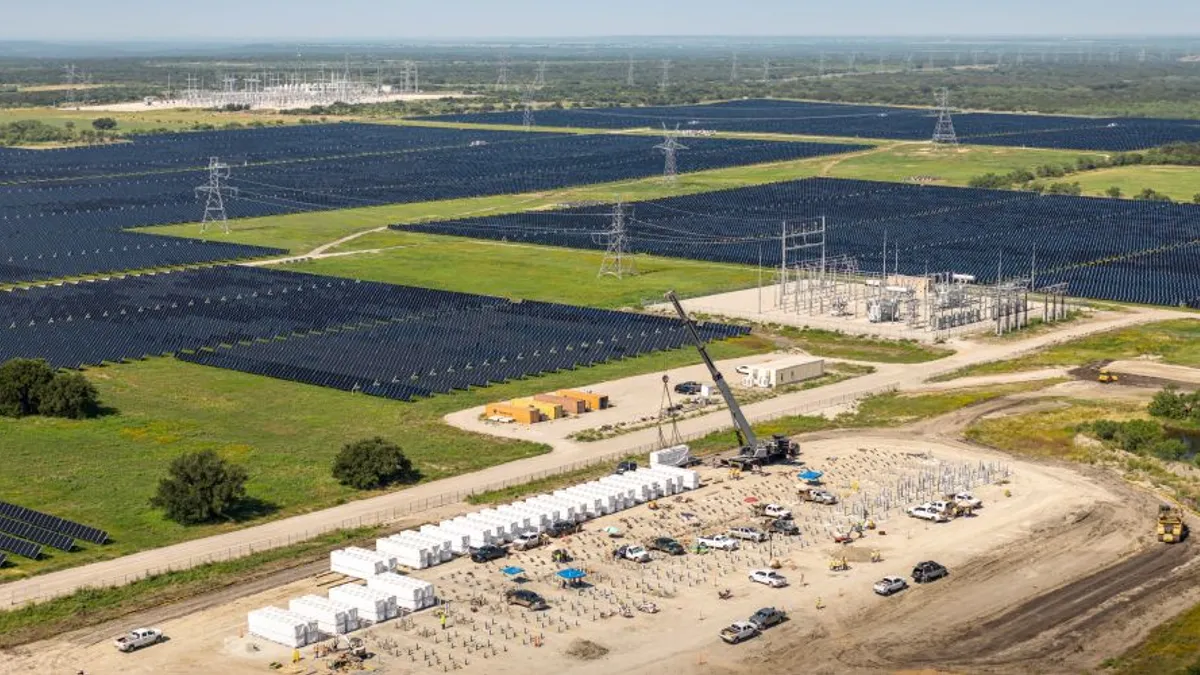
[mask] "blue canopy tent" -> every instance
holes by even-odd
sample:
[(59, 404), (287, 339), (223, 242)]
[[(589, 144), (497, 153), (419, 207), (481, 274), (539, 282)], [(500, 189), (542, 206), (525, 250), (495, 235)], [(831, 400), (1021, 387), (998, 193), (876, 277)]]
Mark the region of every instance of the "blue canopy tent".
[(823, 476), (823, 472), (810, 469), (798, 474), (798, 478), (810, 484), (818, 484)]
[(587, 576), (586, 572), (577, 568), (566, 568), (557, 572), (557, 574), (563, 581), (564, 586), (568, 584), (574, 586), (578, 586), (583, 578)]

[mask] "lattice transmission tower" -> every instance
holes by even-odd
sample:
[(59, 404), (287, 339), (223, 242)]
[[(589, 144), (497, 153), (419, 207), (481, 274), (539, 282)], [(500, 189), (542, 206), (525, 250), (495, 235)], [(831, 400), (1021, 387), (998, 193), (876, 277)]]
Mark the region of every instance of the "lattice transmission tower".
[(935, 144), (946, 145), (959, 145), (952, 119), (948, 90), (943, 88), (937, 94), (938, 111), (939, 113), (932, 140)]
[(201, 233), (206, 233), (211, 223), (218, 223), (224, 233), (229, 233), (224, 197), (238, 197), (238, 189), (229, 187), (223, 183), (230, 177), (230, 166), (222, 162), (216, 157), (211, 157), (208, 166), (208, 180), (206, 184), (195, 188), (197, 196), (203, 193), (206, 197), (205, 209), (201, 224)]
[(684, 145), (679, 143), (676, 137), (678, 134), (678, 126), (677, 124), (674, 132), (669, 131), (664, 124), (663, 127), (664, 138), (663, 142), (654, 146), (655, 149), (663, 151), (665, 156), (664, 173), (664, 178), (665, 182), (672, 184), (676, 183), (678, 174), (677, 157), (677, 151), (689, 149)]
[(508, 76), (509, 64), (508, 57), (504, 56), (499, 65), (499, 73), (496, 82), (495, 88), (499, 90), (507, 89), (508, 85)]
[(619, 201), (614, 208), (611, 227), (608, 232), (602, 235), (607, 244), (606, 252), (599, 271), (597, 277), (612, 276), (620, 279), (637, 273), (636, 265), (632, 257), (629, 245), (629, 237), (626, 227), (626, 218), (623, 204)]
[(522, 89), (521, 103), (523, 110), (522, 125), (525, 131), (530, 131), (534, 125), (533, 99), (536, 87), (533, 85), (528, 85)]
[(666, 59), (661, 62), (661, 76), (659, 86), (660, 91), (665, 90), (670, 86), (670, 72), (672, 65), (670, 59)]

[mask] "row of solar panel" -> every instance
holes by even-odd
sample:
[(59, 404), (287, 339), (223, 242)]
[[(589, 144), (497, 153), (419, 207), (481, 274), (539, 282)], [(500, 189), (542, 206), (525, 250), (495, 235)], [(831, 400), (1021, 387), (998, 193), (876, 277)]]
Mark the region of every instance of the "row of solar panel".
[(0, 501), (0, 516), (32, 524), (44, 529), (59, 533), (88, 542), (98, 544), (106, 544), (109, 538), (105, 531), (69, 520), (17, 505)]

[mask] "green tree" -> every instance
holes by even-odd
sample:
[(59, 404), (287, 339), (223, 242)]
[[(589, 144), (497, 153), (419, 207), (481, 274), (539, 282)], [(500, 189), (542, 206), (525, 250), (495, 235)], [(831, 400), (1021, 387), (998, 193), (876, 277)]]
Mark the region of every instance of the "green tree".
[(372, 489), (381, 487), (394, 482), (413, 482), (419, 478), (419, 474), (398, 446), (379, 437), (374, 437), (345, 445), (335, 459), (332, 471), (333, 475), (340, 483), (359, 489)]
[(74, 419), (81, 419), (95, 416), (99, 409), (97, 391), (86, 377), (79, 373), (64, 373), (54, 375), (52, 380), (42, 386), (38, 394), (38, 413), (45, 416), (64, 417)]
[(1149, 453), (1160, 459), (1167, 461), (1177, 461), (1183, 459), (1190, 453), (1187, 444), (1183, 441), (1177, 438), (1165, 438), (1154, 443), (1149, 449)]
[(1147, 420), (1131, 420), (1124, 423), (1116, 435), (1115, 439), (1122, 449), (1137, 454), (1142, 454), (1162, 439), (1162, 429), (1158, 423)]
[(115, 119), (108, 117), (94, 119), (92, 123), (93, 128), (99, 131), (106, 131), (114, 129), (119, 125)]
[(170, 464), (167, 477), (160, 479), (156, 494), (150, 501), (151, 505), (163, 509), (168, 518), (185, 525), (207, 522), (227, 515), (230, 511), (245, 495), (245, 483), (248, 477), (244, 468), (227, 462), (210, 449), (179, 456)]
[(37, 414), (40, 408), (39, 398), (42, 391), (55, 377), (54, 371), (44, 360), (22, 359), (13, 359), (0, 365), (0, 414), (11, 417), (18, 417)]
[(1109, 197), (1117, 199), (1121, 198), (1123, 193), (1120, 187), (1116, 186), (1110, 186), (1104, 193)]
[(1180, 394), (1174, 386), (1169, 386), (1156, 393), (1148, 407), (1148, 412), (1153, 416), (1175, 420), (1184, 419), (1190, 414), (1189, 406), (1185, 396)]
[(1200, 193), (1197, 193), (1193, 196), (1192, 201), (1195, 204), (1200, 204)]

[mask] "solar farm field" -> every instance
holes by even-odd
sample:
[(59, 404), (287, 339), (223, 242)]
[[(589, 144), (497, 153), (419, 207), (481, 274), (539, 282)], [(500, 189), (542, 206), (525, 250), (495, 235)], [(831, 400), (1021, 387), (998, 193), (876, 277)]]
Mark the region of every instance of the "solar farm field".
[[(524, 192), (650, 176), (662, 171), (662, 159), (649, 139), (629, 136), (535, 134), (345, 124), (229, 132), (149, 138), (125, 145), (26, 153), (10, 172), (12, 182), (0, 188), (0, 284), (271, 255), (280, 251), (178, 239), (166, 240), (123, 231), (129, 228), (199, 221), (205, 209), (194, 189), (208, 181), (207, 172), (195, 168), (219, 153), (224, 162), (242, 158), (227, 181), (226, 210), (230, 218), (238, 218)], [(680, 168), (687, 171), (797, 159), (853, 151), (863, 146), (707, 139), (693, 144)]]
[[(15, 357), (44, 358), (57, 367), (77, 367), (174, 353), (183, 360), (404, 401), (474, 387), (690, 345), (688, 335), (674, 319), (644, 315), (374, 283), (255, 268), (223, 267), (16, 291), (0, 295), (0, 316), (8, 327), (0, 331), (0, 362)], [(709, 324), (700, 330), (705, 339), (724, 339), (749, 332), (746, 328)]]
[[(906, 274), (949, 272), (973, 274), (982, 281), (1029, 273), (1036, 252), (1038, 284), (1069, 281), (1072, 294), (1099, 299), (1170, 305), (1200, 302), (1200, 275), (1194, 242), (1200, 241), (1200, 207), (1167, 203), (1040, 195), (1032, 193), (921, 186), (864, 181), (815, 178), (638, 203), (631, 208), (627, 227), (633, 252), (730, 263), (778, 265), (781, 223), (827, 217), (829, 254), (857, 256), (861, 270), (881, 270), (884, 238), (889, 246), (888, 265)], [(407, 231), (603, 250), (604, 234), (611, 226), (611, 209), (601, 207), (582, 207), (393, 227)], [(1138, 276), (1129, 269), (1164, 269), (1180, 264), (1175, 273)]]
[[(557, 110), (537, 111), (535, 118), (537, 124), (555, 127), (598, 129), (625, 129), (679, 125), (681, 130), (768, 133), (901, 140), (930, 140), (938, 113), (934, 110), (881, 106), (757, 99), (701, 105)], [(1200, 122), (1193, 120), (1174, 120), (1139, 118), (1101, 118), (993, 113), (961, 113), (953, 116), (958, 138), (967, 143), (1004, 146), (1111, 151), (1127, 151), (1152, 147), (1175, 141), (1200, 141)], [(435, 116), (426, 119), (449, 122), (511, 125), (522, 123), (522, 111)]]

